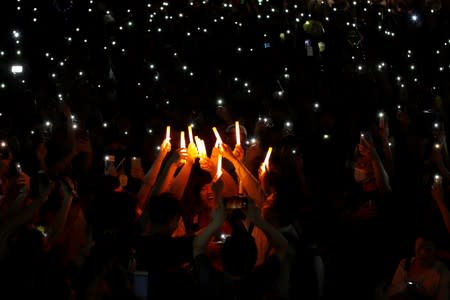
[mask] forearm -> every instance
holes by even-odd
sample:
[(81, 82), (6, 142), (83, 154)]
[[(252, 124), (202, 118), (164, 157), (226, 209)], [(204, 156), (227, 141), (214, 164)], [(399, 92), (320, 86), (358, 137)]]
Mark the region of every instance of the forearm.
[(211, 238), (219, 229), (221, 225), (220, 223), (215, 220), (214, 220), (210, 223), (202, 230), (200, 232), (194, 239), (193, 244), (193, 256), (195, 257), (206, 252), (208, 243)]
[(189, 179), (193, 164), (193, 162), (191, 161), (186, 161), (186, 162), (182, 167), (182, 168), (175, 178), (174, 178), (172, 183), (170, 186), (170, 192), (177, 198), (175, 199), (181, 200), (183, 196), (187, 183)]
[(229, 197), (234, 196), (238, 194), (238, 189), (237, 184), (234, 180), (233, 178), (226, 170), (222, 169), (222, 178), (224, 185), (224, 189), (223, 191), (224, 197)]
[(33, 200), (31, 204), (23, 209), (18, 211), (14, 214), (10, 214), (3, 219), (3, 225), (0, 232), (9, 234), (19, 226), (28, 222), (33, 216), (40, 207), (46, 200), (48, 196), (40, 196)]
[(439, 162), (438, 164), (437, 162), (437, 167), (440, 174), (441, 175), (442, 175), (445, 180), (446, 181), (450, 181), (450, 174), (448, 170), (443, 162)]
[(382, 163), (379, 157), (377, 156), (376, 158), (372, 159), (372, 166), (374, 170), (375, 181), (379, 191), (384, 194), (388, 193), (392, 190), (391, 189), (389, 181), (389, 177), (385, 169), (384, 168)]
[(276, 254), (281, 257), (283, 257), (287, 250), (288, 246), (288, 242), (280, 232), (270, 224), (268, 222), (261, 218), (257, 219), (259, 220), (253, 220), (253, 223), (259, 228), (263, 231), (266, 236), (271, 242)]
[(17, 197), (13, 202), (10, 207), (9, 212), (14, 213), (18, 211), (23, 206), (24, 202), (28, 195), (28, 192), (25, 190), (21, 190), (21, 191)]
[(257, 206), (261, 207), (264, 200), (264, 193), (258, 181), (251, 173), (245, 165), (241, 162), (235, 159), (232, 162), (235, 167), (238, 176), (244, 190), (250, 198), (256, 202)]
[(147, 173), (144, 178), (144, 180), (138, 193), (138, 207), (142, 209), (145, 205), (146, 200), (150, 194), (154, 186), (157, 179), (157, 177), (162, 165), (163, 159), (159, 156), (153, 163), (150, 169)]
[(443, 198), (439, 197), (436, 201), (442, 217), (448, 233), (450, 233), (450, 214), (448, 209)]
[(57, 214), (56, 219), (54, 223), (48, 231), (48, 240), (51, 245), (55, 244), (58, 240), (60, 236), (64, 229), (68, 214), (72, 203), (73, 197), (73, 195), (69, 195), (67, 196), (66, 196), (62, 203), (62, 205), (60, 209)]
[(390, 146), (389, 145), (389, 140), (387, 139), (383, 139), (382, 143), (384, 158), (384, 164), (386, 167), (386, 169), (387, 173), (392, 175), (392, 174), (394, 167), (394, 161), (392, 151)]

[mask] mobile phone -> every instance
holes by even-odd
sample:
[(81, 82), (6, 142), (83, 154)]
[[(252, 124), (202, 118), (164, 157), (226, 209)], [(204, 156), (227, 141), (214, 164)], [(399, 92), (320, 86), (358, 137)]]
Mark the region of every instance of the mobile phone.
[(442, 176), (438, 174), (435, 174), (434, 177), (434, 183), (437, 184), (442, 184)]
[(246, 197), (232, 196), (234, 197), (228, 197), (224, 198), (224, 200), (225, 208), (229, 210), (238, 209), (247, 209), (248, 205), (248, 198)]
[(146, 271), (135, 271), (133, 274), (133, 285), (134, 293), (138, 299), (143, 300), (147, 300), (148, 298), (148, 272)]
[(314, 54), (313, 48), (310, 40), (305, 40), (305, 45), (307, 56), (313, 56)]
[(115, 160), (115, 156), (113, 155), (106, 155), (105, 158), (105, 162), (104, 169), (106, 175), (112, 166), (113, 168), (114, 166)]
[(7, 159), (9, 156), (9, 149), (6, 141), (2, 140), (0, 140), (0, 159)]
[(22, 170), (20, 162), (16, 162), (15, 166), (17, 174), (20, 175), (22, 172)]
[(139, 157), (132, 157), (131, 160), (131, 167), (134, 168), (141, 168), (141, 158)]
[(368, 131), (362, 131), (360, 134), (360, 143), (363, 144), (363, 137), (367, 142), (372, 143), (373, 141), (372, 136), (370, 132)]

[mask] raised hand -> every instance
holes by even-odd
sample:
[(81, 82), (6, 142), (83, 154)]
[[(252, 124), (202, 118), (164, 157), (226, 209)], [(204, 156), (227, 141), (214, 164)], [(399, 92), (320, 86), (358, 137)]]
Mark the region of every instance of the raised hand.
[(198, 150), (195, 144), (190, 142), (187, 148), (187, 152), (188, 160), (192, 161), (190, 162), (195, 162), (195, 160), (199, 155)]
[(164, 158), (171, 150), (171, 145), (170, 141), (166, 140), (163, 140), (162, 144), (160, 146), (160, 152), (159, 154), (161, 158)]
[(236, 145), (233, 151), (233, 155), (240, 161), (243, 161), (245, 157), (245, 152), (244, 148), (240, 145)]
[(359, 152), (362, 156), (371, 160), (374, 160), (378, 158), (378, 155), (375, 148), (373, 144), (369, 143), (366, 138), (362, 136), (361, 138), (361, 142), (362, 143), (358, 144), (358, 150)]
[(200, 161), (199, 161), (201, 169), (207, 172), (212, 175), (214, 175), (216, 171), (217, 167), (215, 163), (210, 158), (207, 157), (200, 159)]
[(30, 190), (30, 178), (25, 172), (21, 172), (17, 180), (17, 184), (27, 192), (31, 191)]

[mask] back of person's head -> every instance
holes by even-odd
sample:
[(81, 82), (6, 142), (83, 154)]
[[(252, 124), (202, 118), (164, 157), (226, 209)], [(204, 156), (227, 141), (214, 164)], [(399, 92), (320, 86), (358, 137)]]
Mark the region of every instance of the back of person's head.
[(176, 198), (172, 194), (168, 193), (164, 193), (150, 198), (148, 207), (149, 211), (149, 215), (151, 223), (157, 225), (169, 225), (173, 218), (178, 218), (181, 214), (181, 209), (180, 204)]
[(224, 272), (236, 277), (245, 276), (252, 272), (253, 269), (256, 262), (257, 254), (257, 250), (255, 241), (244, 225), (241, 220), (229, 220), (232, 228), (232, 234), (225, 241), (222, 248), (222, 263)]

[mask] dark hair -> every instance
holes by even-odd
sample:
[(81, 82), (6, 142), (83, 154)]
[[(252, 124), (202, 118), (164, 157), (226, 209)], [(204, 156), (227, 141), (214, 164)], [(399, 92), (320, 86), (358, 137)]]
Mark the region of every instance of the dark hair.
[(172, 194), (168, 193), (163, 193), (153, 197), (149, 200), (149, 204), (148, 206), (150, 219), (153, 224), (163, 225), (167, 225), (173, 217), (181, 216), (181, 207), (178, 201)]
[(222, 262), (224, 271), (234, 276), (239, 276), (246, 275), (252, 272), (257, 258), (257, 250), (255, 240), (247, 230), (241, 221), (235, 220), (237, 221), (231, 223), (232, 233), (225, 241), (222, 248)]

